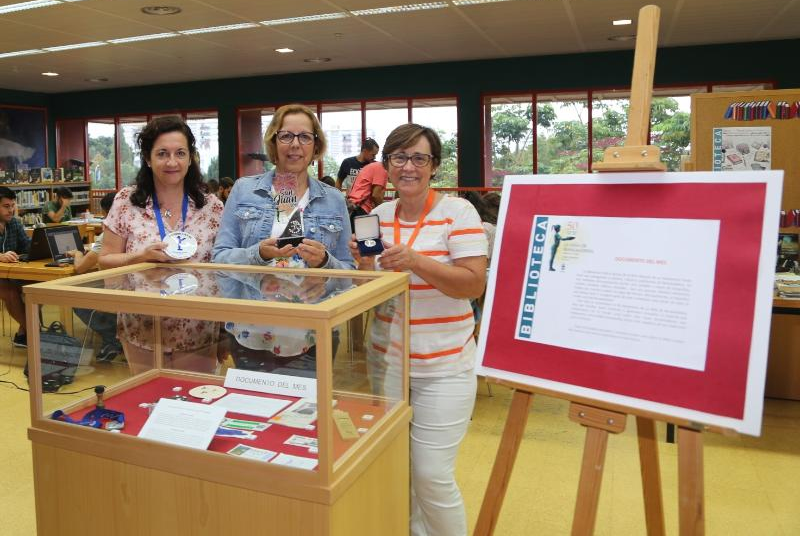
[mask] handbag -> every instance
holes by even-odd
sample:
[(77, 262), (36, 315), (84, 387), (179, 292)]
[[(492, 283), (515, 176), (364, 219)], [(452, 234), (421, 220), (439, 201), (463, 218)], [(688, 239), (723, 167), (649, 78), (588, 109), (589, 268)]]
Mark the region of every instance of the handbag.
[[(61, 322), (55, 321), (40, 331), (40, 348), (42, 387), (43, 392), (55, 392), (63, 385), (72, 383), (74, 377), (82, 355), (83, 346), (79, 340), (69, 335)], [(28, 377), (28, 365), (26, 364), (24, 371), (25, 376)]]

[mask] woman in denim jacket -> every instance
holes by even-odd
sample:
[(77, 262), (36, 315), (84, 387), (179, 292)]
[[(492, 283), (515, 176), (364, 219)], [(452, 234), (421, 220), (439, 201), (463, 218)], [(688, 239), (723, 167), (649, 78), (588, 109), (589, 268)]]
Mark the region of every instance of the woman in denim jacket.
[[(227, 201), (212, 254), (214, 263), (262, 265), (271, 267), (355, 269), (349, 248), (351, 229), (344, 197), (341, 192), (308, 176), (308, 166), (323, 156), (326, 146), (323, 131), (314, 113), (306, 106), (293, 104), (278, 108), (266, 132), (264, 142), (268, 157), (277, 169), (254, 177), (244, 177), (236, 181)], [(225, 328), (229, 336), (231, 352), (238, 367), (268, 371), (284, 367), (286, 360), (304, 356), (315, 358), (315, 340), (310, 340), (307, 330), (227, 323)]]

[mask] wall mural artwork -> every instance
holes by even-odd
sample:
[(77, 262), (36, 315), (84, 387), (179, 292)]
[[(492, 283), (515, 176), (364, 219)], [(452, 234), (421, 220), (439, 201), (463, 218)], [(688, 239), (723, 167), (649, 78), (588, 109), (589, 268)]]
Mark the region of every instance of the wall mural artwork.
[(45, 167), (47, 158), (46, 122), (46, 111), (42, 108), (21, 108), (0, 106), (0, 171), (5, 171), (4, 175), (17, 170)]

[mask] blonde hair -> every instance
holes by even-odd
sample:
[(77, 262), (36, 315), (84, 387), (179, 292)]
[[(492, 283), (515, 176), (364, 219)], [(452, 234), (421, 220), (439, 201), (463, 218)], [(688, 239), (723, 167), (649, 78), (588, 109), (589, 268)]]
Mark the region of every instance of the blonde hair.
[(286, 115), (297, 114), (304, 114), (312, 121), (313, 134), (315, 134), (315, 147), (313, 157), (314, 160), (319, 160), (325, 152), (327, 147), (325, 136), (320, 123), (313, 111), (307, 106), (300, 104), (290, 104), (279, 107), (271, 121), (264, 135), (264, 144), (267, 155), (271, 163), (277, 164), (277, 145), (276, 134), (280, 129)]

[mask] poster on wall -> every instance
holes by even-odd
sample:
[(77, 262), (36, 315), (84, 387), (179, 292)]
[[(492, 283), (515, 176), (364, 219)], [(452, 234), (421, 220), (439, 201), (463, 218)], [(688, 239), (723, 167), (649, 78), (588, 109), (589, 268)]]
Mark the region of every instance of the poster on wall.
[(741, 171), (745, 170), (760, 171), (771, 169), (771, 127), (729, 127), (725, 128), (714, 128), (712, 133), (713, 139), (713, 171)]
[(34, 168), (46, 167), (47, 153), (46, 130), (46, 113), (44, 109), (0, 106), (0, 171), (11, 172), (21, 169), (28, 170)]
[(755, 172), (743, 173), (656, 173), (507, 177), (503, 190), (501, 210), (479, 344), (479, 374), (520, 383), (549, 392), (684, 420), (719, 426), (758, 436), (760, 431), (776, 251), (775, 247), (782, 180), (782, 171)]

